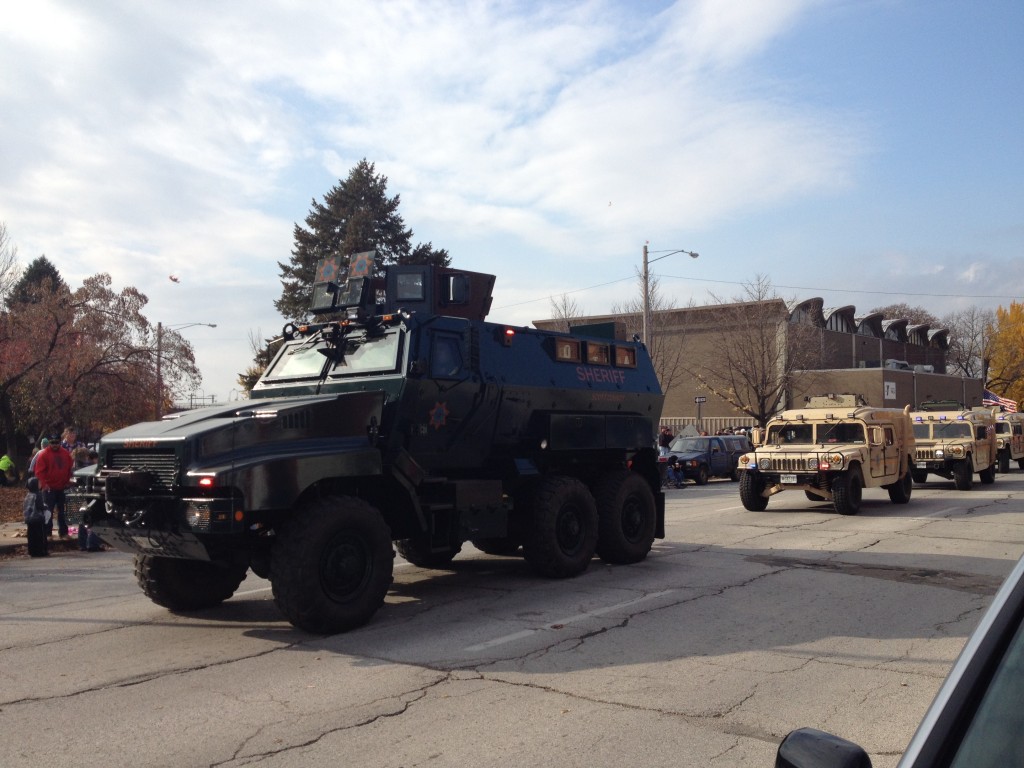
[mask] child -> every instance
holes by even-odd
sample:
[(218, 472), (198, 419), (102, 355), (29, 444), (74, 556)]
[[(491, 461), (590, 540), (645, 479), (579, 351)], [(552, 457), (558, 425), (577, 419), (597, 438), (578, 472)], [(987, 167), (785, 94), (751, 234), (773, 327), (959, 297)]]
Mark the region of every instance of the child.
[(44, 506), (42, 496), (39, 490), (39, 480), (35, 477), (30, 477), (26, 484), (28, 491), (23, 503), (23, 512), (28, 531), (28, 554), (32, 557), (48, 556), (48, 537), (46, 532), (47, 518), (50, 513)]

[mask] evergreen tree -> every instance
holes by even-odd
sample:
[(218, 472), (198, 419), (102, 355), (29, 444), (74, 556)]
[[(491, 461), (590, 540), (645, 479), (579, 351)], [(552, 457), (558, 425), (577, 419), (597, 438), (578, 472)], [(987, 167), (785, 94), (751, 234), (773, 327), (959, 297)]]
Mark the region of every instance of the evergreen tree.
[(6, 305), (9, 310), (20, 304), (37, 303), (42, 299), (40, 291), (44, 290), (49, 294), (68, 293), (69, 289), (54, 264), (43, 255), (33, 261), (26, 269), (19, 280), (15, 283), (6, 299)]
[(446, 266), (451, 262), (446, 250), (435, 250), (430, 243), (411, 246), (412, 230), (407, 227), (398, 211), (400, 196), (387, 197), (387, 178), (375, 173), (375, 165), (364, 158), (350, 172), (347, 178), (336, 185), (325, 195), (322, 204), (313, 199), (304, 227), (296, 223), (294, 229), (294, 246), (289, 263), (278, 263), (283, 287), (281, 297), (273, 303), (286, 320), (308, 320), (313, 281), (316, 265), (322, 258), (347, 255), (376, 249), (378, 264), (426, 263)]

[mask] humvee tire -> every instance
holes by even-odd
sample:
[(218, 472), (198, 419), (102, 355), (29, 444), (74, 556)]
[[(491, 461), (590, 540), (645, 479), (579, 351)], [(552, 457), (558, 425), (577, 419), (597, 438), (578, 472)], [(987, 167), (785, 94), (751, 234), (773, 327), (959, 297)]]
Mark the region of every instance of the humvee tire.
[(972, 467), (970, 458), (957, 461), (954, 465), (952, 470), (955, 487), (958, 490), (970, 490), (973, 484)]
[(338, 633), (365, 624), (382, 604), (392, 580), (394, 554), (389, 528), (378, 511), (368, 503), (355, 497), (333, 496), (315, 500), (300, 510), (280, 534), (273, 551), (270, 577), (275, 603), (292, 624), (307, 631), (320, 634)]
[(927, 481), (928, 473), (926, 470), (912, 469), (911, 472), (912, 478), (914, 483), (921, 484), (925, 484)]
[(247, 567), (225, 563), (143, 555), (136, 555), (134, 559), (134, 575), (142, 591), (155, 603), (171, 610), (186, 611), (198, 610), (217, 606), (232, 596), (246, 575)]
[(912, 494), (913, 483), (910, 471), (908, 471), (895, 483), (887, 487), (890, 501), (897, 504), (904, 504), (909, 502)]
[(550, 475), (540, 480), (530, 501), (528, 514), (530, 521), (524, 534), (523, 550), (525, 558), (538, 573), (553, 578), (563, 578), (577, 575), (586, 569), (595, 552), (599, 528), (598, 515), (595, 501), (589, 490), (580, 480), (567, 476)]
[(756, 480), (751, 471), (745, 471), (741, 477), (739, 489), (741, 501), (745, 509), (749, 511), (764, 511), (768, 504), (768, 498), (761, 495), (764, 489), (763, 484), (758, 477)]
[(990, 484), (994, 483), (996, 474), (996, 466), (994, 463), (987, 468), (979, 473), (979, 478), (982, 484)]
[(629, 470), (622, 470), (606, 478), (596, 486), (594, 496), (597, 501), (599, 528), (596, 550), (597, 555), (606, 562), (616, 564), (628, 564), (638, 562), (645, 558), (653, 545), (656, 521), (656, 509), (654, 497), (649, 485), (642, 477)]
[(999, 454), (999, 472), (1004, 474), (1009, 472), (1010, 462), (1010, 456), (1009, 449), (1003, 449)]
[(835, 478), (832, 485), (833, 503), (837, 513), (844, 515), (856, 515), (861, 506), (863, 483), (859, 468), (855, 466)]

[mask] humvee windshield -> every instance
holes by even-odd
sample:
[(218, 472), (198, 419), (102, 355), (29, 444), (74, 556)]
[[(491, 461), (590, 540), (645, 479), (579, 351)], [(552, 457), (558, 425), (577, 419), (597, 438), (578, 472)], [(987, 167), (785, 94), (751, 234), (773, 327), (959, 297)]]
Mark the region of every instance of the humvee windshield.
[(344, 340), (344, 353), (338, 361), (333, 363), (329, 362), (330, 344), (322, 340), (310, 345), (307, 341), (297, 341), (289, 344), (264, 375), (264, 380), (274, 380), (304, 378), (320, 378), (326, 365), (331, 365), (330, 376), (347, 376), (370, 375), (392, 372), (398, 370), (401, 334), (394, 332), (380, 336), (360, 337)]
[(1002, 435), (1007, 435), (1011, 434), (1011, 425), (1007, 422), (1001, 421), (996, 423), (996, 433)]
[(970, 439), (972, 435), (971, 425), (966, 422), (933, 422), (929, 423), (915, 423), (913, 427), (915, 439), (940, 439), (963, 438)]
[(771, 444), (813, 444), (813, 424), (782, 424), (780, 425), (772, 425), (769, 429), (767, 442)]
[(853, 422), (851, 423), (823, 424), (817, 424), (818, 443), (865, 443), (863, 424)]

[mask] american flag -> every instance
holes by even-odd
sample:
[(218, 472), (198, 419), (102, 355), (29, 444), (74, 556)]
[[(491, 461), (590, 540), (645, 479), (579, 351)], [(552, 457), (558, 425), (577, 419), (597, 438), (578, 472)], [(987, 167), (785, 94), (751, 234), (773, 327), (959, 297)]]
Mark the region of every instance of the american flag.
[(1002, 406), (1006, 412), (1014, 413), (1018, 410), (1016, 401), (1001, 397), (990, 391), (985, 389), (983, 395), (983, 405), (988, 406)]

